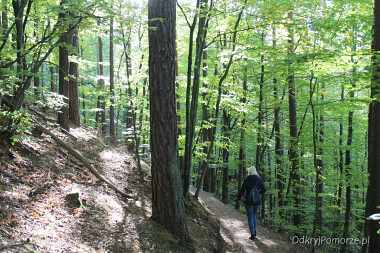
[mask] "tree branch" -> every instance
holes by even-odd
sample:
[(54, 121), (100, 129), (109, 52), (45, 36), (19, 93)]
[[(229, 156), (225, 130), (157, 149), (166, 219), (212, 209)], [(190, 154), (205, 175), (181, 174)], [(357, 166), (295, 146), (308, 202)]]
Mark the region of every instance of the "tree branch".
[(34, 123), (35, 123), (36, 127), (44, 133), (52, 137), (59, 145), (65, 149), (72, 155), (80, 161), (89, 169), (91, 173), (95, 175), (98, 179), (106, 184), (116, 192), (124, 197), (130, 198), (134, 198), (132, 196), (120, 190), (113, 184), (103, 177), (91, 164), (89, 160), (88, 160), (75, 150), (68, 144), (63, 141), (49, 130), (43, 126), (35, 119), (33, 119)]

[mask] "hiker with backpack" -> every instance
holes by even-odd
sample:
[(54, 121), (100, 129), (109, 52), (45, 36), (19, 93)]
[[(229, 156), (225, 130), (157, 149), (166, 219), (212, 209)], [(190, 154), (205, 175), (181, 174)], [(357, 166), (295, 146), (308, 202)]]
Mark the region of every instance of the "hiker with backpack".
[(245, 205), (251, 235), (249, 239), (254, 240), (256, 236), (257, 219), (256, 216), (257, 211), (261, 203), (261, 194), (265, 193), (266, 189), (264, 184), (262, 180), (259, 176), (254, 165), (248, 168), (248, 176), (244, 180), (240, 189), (237, 197), (237, 201), (240, 201), (245, 191), (244, 205)]

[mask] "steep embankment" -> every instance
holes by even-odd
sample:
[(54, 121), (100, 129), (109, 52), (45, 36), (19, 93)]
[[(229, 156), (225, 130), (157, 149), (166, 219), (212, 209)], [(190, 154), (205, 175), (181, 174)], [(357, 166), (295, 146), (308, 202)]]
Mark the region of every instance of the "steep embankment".
[[(117, 194), (105, 184), (92, 175), (84, 165), (56, 143), (51, 137), (35, 131), (35, 139), (26, 139), (10, 148), (0, 148), (0, 252), (149, 252), (218, 252), (223, 244), (220, 238), (218, 221), (198, 203), (194, 201), (187, 203), (189, 228), (193, 243), (184, 243), (179, 241), (150, 219), (151, 209), (150, 170), (146, 164), (143, 169), (146, 175), (142, 183), (139, 179), (134, 158), (122, 144), (108, 144), (94, 130), (82, 128), (73, 128), (69, 134), (64, 134), (51, 127), (52, 132), (86, 157), (98, 171), (120, 189), (127, 192), (131, 197), (125, 198)], [(43, 112), (46, 121), (55, 120), (55, 115)], [(76, 199), (76, 195), (70, 193), (79, 193), (80, 202)], [(42, 124), (47, 125), (45, 120)]]

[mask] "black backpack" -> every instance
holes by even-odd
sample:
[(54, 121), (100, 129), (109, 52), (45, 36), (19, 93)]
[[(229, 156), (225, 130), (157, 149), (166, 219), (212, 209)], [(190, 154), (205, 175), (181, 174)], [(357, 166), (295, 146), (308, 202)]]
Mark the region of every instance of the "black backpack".
[[(247, 202), (248, 205), (260, 205), (261, 203), (261, 195), (259, 190), (257, 186), (255, 185), (250, 191), (248, 195)], [(257, 181), (256, 179), (256, 185), (257, 183), (258, 179)]]

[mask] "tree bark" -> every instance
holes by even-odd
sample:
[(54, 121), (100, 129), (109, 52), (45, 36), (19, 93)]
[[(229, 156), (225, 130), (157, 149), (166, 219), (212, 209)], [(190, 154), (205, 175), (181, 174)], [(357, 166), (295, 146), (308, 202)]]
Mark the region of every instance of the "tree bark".
[[(259, 100), (258, 125), (258, 129), (256, 149), (256, 162), (255, 164), (258, 171), (261, 175), (262, 179), (265, 180), (264, 162), (263, 159), (265, 151), (264, 148), (264, 139), (263, 135), (264, 127), (264, 115), (265, 113), (263, 108), (264, 98), (263, 90), (264, 86), (265, 71), (264, 60), (264, 55), (261, 55), (260, 60), (261, 64), (260, 69), (261, 69), (259, 86)], [(265, 194), (262, 198), (261, 209), (261, 220), (265, 220)], [(264, 48), (264, 39), (265, 41), (264, 31), (261, 31), (261, 43)]]
[[(350, 220), (352, 219), (352, 215), (351, 211), (352, 209), (351, 186), (355, 184), (352, 181), (352, 176), (351, 172), (352, 168), (351, 161), (351, 152), (353, 137), (353, 120), (354, 110), (350, 109), (348, 117), (348, 135), (346, 147), (345, 158), (345, 165), (344, 172), (346, 187), (346, 207), (345, 212), (344, 223), (343, 238), (348, 238), (350, 233)], [(356, 79), (355, 81), (357, 69), (355, 65), (356, 64), (354, 60), (354, 55), (356, 51), (356, 32), (354, 28), (352, 39), (353, 39), (353, 45), (352, 52), (351, 61), (354, 66), (352, 72), (352, 88), (356, 88)], [(342, 253), (346, 253), (347, 244), (342, 244), (340, 251)], [(350, 99), (352, 101), (354, 97), (355, 93), (351, 90), (349, 93)]]
[[(295, 77), (293, 67), (293, 56), (295, 52), (294, 37), (294, 28), (293, 24), (289, 24), (292, 26), (288, 28), (289, 38), (288, 42), (289, 50), (289, 75), (287, 79), (288, 86), (289, 100), (289, 106), (290, 140), (290, 146), (289, 157), (291, 164), (291, 180), (293, 188), (294, 202), (295, 204), (293, 216), (293, 224), (297, 227), (301, 225), (302, 221), (301, 200), (301, 180), (299, 172), (299, 164), (298, 159), (299, 155), (298, 148), (298, 141), (297, 118), (296, 102), (295, 83)], [(293, 12), (288, 13), (288, 18), (293, 21)]]
[[(40, 78), (37, 72), (36, 75), (34, 77), (34, 94), (37, 100), (39, 99), (40, 95)], [(38, 37), (37, 33), (38, 27), (38, 20), (35, 20), (34, 27), (34, 37), (36, 38)], [(36, 50), (35, 55), (36, 60), (38, 57), (38, 53)], [(36, 68), (37, 62), (34, 64)], [(39, 72), (39, 71), (40, 70), (36, 71)]]
[[(245, 174), (246, 164), (245, 138), (246, 124), (246, 114), (247, 113), (243, 112), (241, 124), (240, 129), (239, 157), (239, 161), (238, 166), (239, 166), (237, 180), (237, 190), (238, 192), (242, 184), (244, 175)], [(247, 102), (246, 98), (248, 90), (248, 86), (247, 83), (248, 79), (247, 74), (248, 70), (247, 63), (247, 59), (245, 58), (244, 76), (243, 83), (243, 95), (241, 99), (241, 102), (244, 106)], [(239, 210), (240, 208), (240, 202), (237, 201), (235, 204), (235, 209)]]
[[(372, 50), (374, 54), (372, 58), (373, 71), (372, 75), (371, 96), (372, 100), (369, 107), (368, 143), (368, 163), (369, 181), (367, 193), (366, 216), (369, 216), (376, 213), (380, 213), (380, 133), (380, 104), (379, 100), (380, 92), (380, 53), (380, 0), (375, 0), (374, 7), (374, 18)], [(369, 235), (370, 239), (368, 249), (370, 253), (378, 252), (380, 248), (380, 238), (377, 232), (380, 229), (379, 220), (366, 221), (365, 228), (365, 235)]]
[(110, 117), (110, 134), (111, 138), (115, 138), (115, 122), (114, 95), (114, 45), (114, 21), (113, 17), (111, 17), (110, 22), (110, 56), (109, 54), (110, 60), (110, 93), (111, 97), (110, 102), (111, 103), (110, 108), (110, 113), (109, 111)]
[[(310, 87), (309, 91), (310, 95), (310, 103), (312, 111), (313, 127), (313, 157), (314, 167), (316, 171), (315, 184), (315, 217), (313, 227), (313, 237), (316, 238), (321, 233), (322, 229), (322, 219), (323, 221), (322, 212), (322, 205), (323, 197), (322, 199), (323, 187), (322, 175), (323, 169), (323, 161), (321, 158), (323, 155), (323, 149), (322, 145), (324, 141), (324, 132), (323, 128), (324, 123), (323, 112), (323, 106), (319, 113), (320, 114), (319, 121), (316, 112), (314, 105), (313, 100), (314, 91), (318, 81), (319, 80), (315, 79), (315, 84), (313, 89), (314, 72), (313, 74), (312, 72), (310, 80)], [(325, 87), (323, 84), (321, 99), (324, 100), (324, 96), (323, 94)], [(313, 245), (312, 252), (315, 252), (316, 248), (316, 245)]]
[(229, 160), (229, 147), (230, 143), (229, 142), (230, 138), (229, 134), (230, 128), (231, 115), (228, 113), (226, 109), (224, 109), (223, 112), (223, 122), (221, 131), (222, 133), (222, 140), (223, 144), (222, 153), (222, 184), (222, 202), (226, 204), (228, 203), (228, 193), (229, 173), (229, 168), (228, 164)]
[(150, 29), (148, 34), (149, 42), (149, 76), (150, 98), (150, 124), (152, 170), (152, 219), (161, 224), (173, 234), (184, 240), (189, 240), (189, 236), (185, 214), (184, 199), (179, 168), (178, 141), (177, 130), (175, 83), (175, 48), (176, 4), (176, 0), (148, 0), (148, 9), (149, 27), (155, 27), (155, 29)]
[[(104, 92), (104, 74), (103, 43), (102, 39), (99, 35), (98, 37), (98, 47), (97, 51), (98, 61), (98, 86), (101, 94), (98, 96), (98, 100), (97, 107), (101, 110), (97, 112), (96, 121), (101, 123), (101, 131), (104, 136), (106, 133), (106, 112)], [(97, 24), (100, 28), (101, 26), (100, 19), (98, 19)]]
[[(202, 105), (202, 120), (206, 125), (210, 120), (210, 116), (208, 104), (209, 100), (207, 97), (207, 91), (204, 91), (202, 95), (204, 102)], [(210, 171), (208, 171), (205, 176), (203, 184), (203, 190), (207, 192), (211, 192), (211, 175)], [(208, 73), (207, 68), (208, 68), (207, 59), (207, 51), (205, 48), (203, 51), (203, 78), (207, 78)], [(208, 143), (210, 139), (210, 131), (208, 127), (204, 127), (202, 130), (202, 140), (204, 143)], [(207, 145), (204, 145), (203, 150), (204, 157), (207, 157), (208, 149)], [(207, 81), (203, 81), (203, 88), (206, 90), (208, 89)], [(201, 163), (205, 163), (204, 159)], [(204, 40), (204, 47), (206, 43)], [(200, 166), (203, 167), (203, 165)]]
[[(316, 196), (318, 203), (317, 214), (318, 212), (317, 221), (317, 228), (321, 231), (322, 231), (323, 221), (323, 196), (322, 198), (323, 190), (323, 179), (324, 163), (322, 158), (324, 157), (324, 146), (323, 148), (324, 142), (324, 106), (322, 106), (319, 112), (319, 136), (318, 141), (319, 145), (317, 151), (317, 156), (318, 154), (317, 161), (317, 175), (318, 179), (316, 183), (317, 189), (316, 189), (318, 193)], [(326, 88), (326, 85), (324, 81), (322, 88), (322, 90), (321, 99), (323, 103), (325, 101), (325, 97), (324, 92)]]
[[(2, 37), (3, 35), (3, 40), (7, 40), (9, 35), (9, 33), (7, 36), (8, 24), (8, 0), (2, 0), (1, 5), (2, 5), (1, 20), (1, 26), (3, 30)], [(0, 78), (2, 79), (6, 78), (3, 76), (3, 72), (0, 68)], [(1, 55), (0, 58), (1, 60)]]
[[(69, 132), (69, 112), (68, 108), (69, 88), (68, 78), (69, 66), (68, 51), (67, 47), (68, 43), (68, 36), (66, 36), (59, 48), (59, 94), (63, 96), (63, 100), (65, 104), (62, 106), (58, 114), (58, 122), (61, 127)], [(59, 18), (65, 19), (68, 14), (64, 12), (59, 13)], [(61, 7), (64, 8), (63, 6), (67, 4), (67, 0), (61, 0)]]
[[(281, 221), (285, 219), (285, 213), (283, 209), (285, 205), (284, 197), (285, 181), (284, 171), (283, 164), (283, 147), (281, 137), (281, 129), (280, 125), (281, 123), (280, 104), (278, 82), (276, 76), (277, 73), (275, 73), (275, 77), (273, 79), (273, 92), (274, 100), (276, 105), (274, 109), (274, 123), (275, 145), (275, 168), (277, 193), (278, 204), (279, 214)], [(272, 42), (273, 46), (274, 51), (277, 49), (276, 32), (276, 28), (277, 27), (273, 26), (273, 40)]]
[[(25, 67), (25, 57), (23, 57), (22, 51), (24, 44), (24, 29), (23, 24), (24, 16), (24, 12), (27, 2), (27, 0), (18, 1), (12, 0), (13, 10), (15, 21), (16, 33), (14, 39), (16, 42), (16, 54), (17, 72), (17, 76), (19, 80), (16, 84), (14, 91), (14, 96), (15, 98), (13, 104), (13, 111), (20, 110), (22, 102), (18, 102), (18, 97), (21, 96), (23, 83), (25, 76), (21, 73)], [(23, 96), (22, 100), (25, 98)]]
[[(352, 203), (351, 196), (351, 183), (352, 179), (351, 172), (351, 150), (353, 134), (353, 111), (350, 111), (348, 117), (348, 129), (347, 148), (345, 154), (346, 155), (345, 160), (345, 167), (344, 171), (346, 187), (346, 204), (344, 220), (344, 224), (343, 237), (341, 238), (348, 238), (349, 236), (349, 228), (351, 216)], [(340, 252), (345, 253), (346, 251), (346, 244), (342, 244)], [(351, 90), (350, 95), (351, 100), (354, 96), (354, 94)]]
[[(80, 107), (79, 102), (78, 79), (78, 63), (74, 60), (75, 61), (70, 61), (69, 68), (69, 77), (70, 75), (69, 84), (69, 118), (73, 124), (79, 127), (80, 125)], [(75, 30), (71, 32), (70, 41), (71, 46), (73, 51), (70, 55), (72, 57), (78, 56), (79, 46), (78, 35), (78, 31), (76, 28)]]

